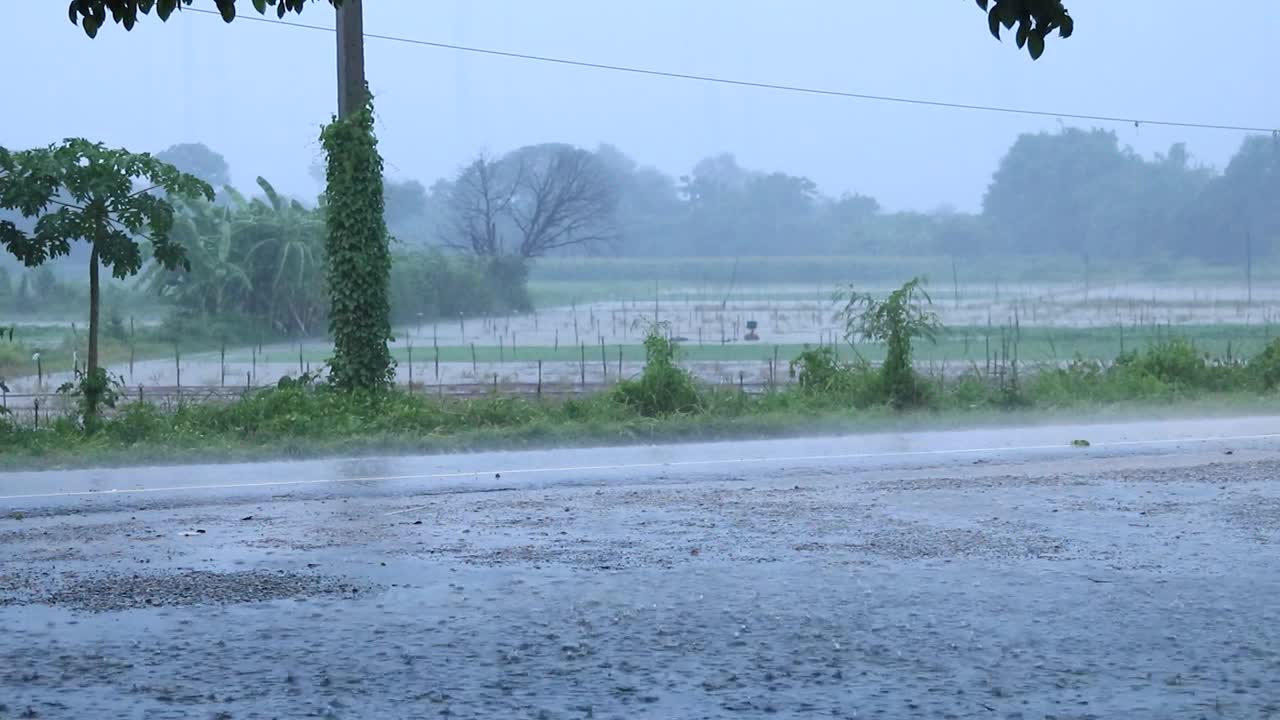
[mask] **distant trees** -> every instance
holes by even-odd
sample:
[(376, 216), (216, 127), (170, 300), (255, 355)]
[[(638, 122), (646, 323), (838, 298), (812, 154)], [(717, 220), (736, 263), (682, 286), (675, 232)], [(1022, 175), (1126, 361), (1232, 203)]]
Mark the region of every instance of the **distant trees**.
[(230, 167), (222, 155), (212, 150), (202, 143), (183, 143), (171, 146), (156, 154), (156, 158), (177, 168), (181, 171), (199, 178), (217, 190), (231, 184)]

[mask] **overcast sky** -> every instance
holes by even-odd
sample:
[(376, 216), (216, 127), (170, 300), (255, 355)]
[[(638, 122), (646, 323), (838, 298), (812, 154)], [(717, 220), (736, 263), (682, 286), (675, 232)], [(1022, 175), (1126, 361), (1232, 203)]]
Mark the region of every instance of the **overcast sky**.
[[(1280, 97), (1268, 82), (1280, 66), (1280, 1), (1235, 0), (1230, 13), (1215, 13), (1193, 0), (1072, 1), (1077, 34), (1066, 42), (1053, 37), (1039, 62), (987, 35), (985, 19), (971, 0), (869, 2), (865, 0), (365, 0), (365, 32), (587, 61), (863, 93), (1102, 115), (1268, 127), (1280, 125)], [(1057, 128), (1059, 120), (833, 98), (632, 75), (470, 54), (368, 38), (367, 73), (378, 104), (380, 144), (391, 176), (431, 181), (452, 171), (480, 148), (498, 152), (534, 142), (614, 143), (640, 161), (679, 176), (707, 154), (729, 151), (748, 167), (808, 175), (829, 195), (849, 191), (875, 195), (888, 209), (977, 208), (990, 174), (1017, 133)], [(75, 135), (154, 152), (176, 142), (204, 142), (226, 157), (240, 186), (263, 174), (284, 191), (310, 197), (319, 190), (307, 170), (319, 157), (318, 128), (335, 110), (334, 35), (324, 32), (178, 12), (166, 25), (148, 16), (130, 33), (111, 23), (92, 41), (67, 21), (65, 0), (0, 4), (0, 58), (5, 68), (6, 110), (0, 114), (0, 145), (26, 147)], [(1122, 142), (1148, 154), (1185, 139), (1195, 158), (1221, 167), (1241, 141), (1241, 133), (1115, 124)], [(293, 20), (332, 27), (332, 10), (317, 4)]]

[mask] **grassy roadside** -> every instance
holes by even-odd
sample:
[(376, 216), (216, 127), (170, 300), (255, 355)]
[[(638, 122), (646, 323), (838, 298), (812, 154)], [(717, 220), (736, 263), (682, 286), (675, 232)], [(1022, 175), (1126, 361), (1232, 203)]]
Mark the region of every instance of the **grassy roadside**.
[(923, 403), (908, 410), (893, 410), (882, 396), (876, 371), (858, 366), (807, 366), (808, 380), (758, 397), (697, 386), (685, 372), (652, 357), (644, 375), (612, 392), (582, 399), (546, 400), (498, 396), (455, 400), (397, 391), (377, 395), (346, 395), (319, 386), (291, 383), (226, 404), (190, 404), (169, 412), (139, 402), (123, 406), (92, 435), (83, 433), (74, 417), (59, 418), (39, 430), (0, 422), (0, 470), (424, 453), (740, 439), (1085, 421), (1094, 422), (1157, 417), (1266, 414), (1280, 407), (1276, 393), (1277, 353), (1265, 353), (1249, 365), (1216, 365), (1205, 362), (1194, 346), (1182, 340), (1128, 355), (1111, 364), (1085, 363), (1029, 374), (1013, 382), (1007, 374), (922, 379)]
[(1280, 399), (1244, 393), (1217, 393), (1189, 400), (1158, 400), (1110, 403), (1083, 403), (1069, 407), (1004, 409), (988, 408), (899, 412), (886, 408), (813, 411), (785, 408), (734, 416), (679, 415), (657, 419), (638, 417), (582, 420), (542, 417), (511, 426), (493, 425), (468, 429), (379, 427), (360, 432), (246, 432), (242, 430), (206, 434), (192, 428), (135, 439), (109, 432), (92, 438), (47, 430), (39, 441), (28, 438), (16, 444), (8, 437), (0, 451), (0, 471), (279, 460), (629, 445), (657, 443), (681, 443), (825, 436), (849, 434), (1012, 427), (1079, 422), (1098, 423), (1177, 418), (1236, 417), (1273, 413), (1280, 409)]

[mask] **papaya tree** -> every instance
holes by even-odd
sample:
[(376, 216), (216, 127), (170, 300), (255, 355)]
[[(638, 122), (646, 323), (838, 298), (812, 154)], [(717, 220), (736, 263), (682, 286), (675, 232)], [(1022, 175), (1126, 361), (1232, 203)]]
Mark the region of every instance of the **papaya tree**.
[(157, 262), (171, 268), (187, 266), (182, 246), (169, 238), (175, 214), (167, 195), (214, 197), (210, 185), (146, 154), (111, 148), (76, 137), (50, 146), (15, 152), (0, 147), (0, 208), (14, 210), (37, 221), (30, 232), (21, 230), (11, 221), (0, 221), (0, 243), (28, 267), (38, 267), (50, 259), (69, 255), (73, 240), (89, 243), (89, 327), (86, 371), (81, 386), (84, 395), (86, 427), (91, 427), (108, 386), (106, 374), (99, 365), (100, 268), (105, 268), (120, 280), (136, 274), (143, 264), (142, 240), (148, 241)]

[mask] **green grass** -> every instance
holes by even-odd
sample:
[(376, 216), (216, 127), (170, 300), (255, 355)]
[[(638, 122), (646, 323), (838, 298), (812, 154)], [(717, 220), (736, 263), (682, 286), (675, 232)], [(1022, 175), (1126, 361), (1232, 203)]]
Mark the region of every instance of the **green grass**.
[[(655, 280), (661, 287), (675, 284), (725, 286), (732, 281), (743, 284), (786, 283), (827, 287), (851, 282), (899, 285), (905, 277), (926, 276), (934, 287), (950, 286), (952, 278), (952, 258), (948, 256), (872, 256), (770, 257), (695, 257), (673, 258), (565, 257), (540, 259), (532, 268), (530, 282), (569, 281), (592, 283), (632, 282), (646, 284), (646, 291), (651, 297)], [(1085, 268), (1080, 256), (1047, 256), (956, 257), (954, 262), (960, 283), (1016, 283), (1075, 282), (1084, 280)], [(1094, 262), (1089, 269), (1090, 280), (1095, 286), (1122, 281), (1243, 282), (1243, 269), (1235, 266), (1213, 266), (1191, 261), (1152, 260), (1147, 262)], [(1254, 265), (1254, 281), (1258, 284), (1280, 280), (1280, 264), (1269, 260)]]
[[(989, 352), (994, 356), (1002, 352), (1002, 333), (1020, 362), (1031, 364), (1068, 361), (1077, 355), (1092, 358), (1112, 358), (1124, 350), (1140, 349), (1174, 336), (1187, 338), (1212, 357), (1246, 357), (1258, 352), (1272, 339), (1280, 335), (1280, 326), (1215, 324), (1170, 327), (1162, 326), (1071, 328), (1023, 327), (1019, 329), (980, 326), (948, 328), (934, 344), (917, 344), (914, 358), (919, 362), (954, 362), (985, 366)], [(764, 362), (774, 357), (775, 347), (780, 363), (793, 359), (812, 345), (738, 341), (721, 344), (718, 338), (706, 337), (700, 345), (695, 338), (680, 343), (680, 359), (692, 362)], [(581, 362), (584, 346), (574, 345), (570, 335), (562, 345), (514, 346), (476, 345), (474, 349), (476, 363), (519, 362)], [(620, 348), (625, 363), (644, 360), (644, 349), (637, 338), (627, 345), (605, 344), (606, 361), (616, 365)], [(875, 344), (861, 344), (855, 349), (843, 344), (837, 347), (841, 359), (851, 360), (859, 355), (873, 363), (884, 359), (884, 346)], [(471, 363), (471, 346), (439, 346), (439, 358), (442, 363)], [(260, 362), (298, 362), (298, 349), (268, 349), (257, 357)], [(303, 361), (317, 367), (332, 354), (326, 346), (303, 346)], [(429, 342), (413, 348), (413, 361), (416, 366), (433, 363), (437, 353)], [(597, 340), (584, 345), (586, 361), (591, 364), (601, 363), (601, 350)], [(247, 362), (252, 358), (249, 351), (228, 352), (228, 361)], [(398, 345), (393, 353), (399, 363), (409, 362), (409, 348)]]
[(910, 411), (890, 410), (878, 372), (856, 365), (817, 366), (810, 380), (755, 397), (728, 390), (694, 386), (689, 397), (684, 382), (661, 363), (652, 364), (639, 381), (590, 398), (545, 400), (494, 395), (467, 399), (442, 399), (398, 390), (376, 395), (348, 394), (296, 384), (254, 393), (231, 403), (185, 405), (170, 413), (148, 404), (132, 403), (104, 421), (96, 434), (84, 434), (73, 417), (60, 417), (41, 429), (0, 422), (0, 466), (11, 468), (141, 462), (438, 451), (778, 436), (952, 424), (1023, 423), (1039, 418), (1087, 417), (1093, 420), (1125, 413), (1166, 416), (1172, 411), (1270, 412), (1280, 380), (1280, 341), (1244, 364), (1205, 361), (1202, 349), (1180, 338), (1122, 355), (1111, 363), (1076, 362), (1064, 368), (1035, 370), (1018, 375), (974, 373), (955, 378), (921, 377), (921, 405)]

